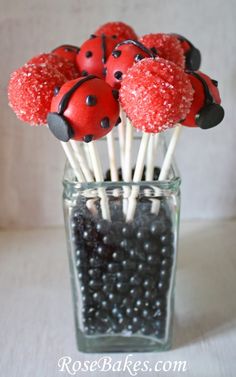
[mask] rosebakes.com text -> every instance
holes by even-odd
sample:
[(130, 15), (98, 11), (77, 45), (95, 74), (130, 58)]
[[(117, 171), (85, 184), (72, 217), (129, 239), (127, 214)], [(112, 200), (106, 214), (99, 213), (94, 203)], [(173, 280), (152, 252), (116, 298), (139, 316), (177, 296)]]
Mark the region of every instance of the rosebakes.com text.
[(181, 360), (169, 361), (171, 360), (163, 361), (155, 361), (151, 362), (150, 360), (139, 361), (135, 360), (131, 353), (124, 358), (120, 360), (114, 360), (109, 356), (103, 356), (94, 360), (85, 360), (81, 361), (77, 360), (72, 360), (71, 356), (64, 356), (59, 359), (58, 364), (59, 372), (65, 375), (80, 375), (83, 373), (102, 372), (106, 373), (111, 372), (125, 372), (131, 376), (135, 376), (146, 373), (157, 372), (157, 377), (159, 372), (173, 372), (173, 374), (178, 373), (180, 374), (187, 371), (189, 369), (188, 366), (187, 361)]

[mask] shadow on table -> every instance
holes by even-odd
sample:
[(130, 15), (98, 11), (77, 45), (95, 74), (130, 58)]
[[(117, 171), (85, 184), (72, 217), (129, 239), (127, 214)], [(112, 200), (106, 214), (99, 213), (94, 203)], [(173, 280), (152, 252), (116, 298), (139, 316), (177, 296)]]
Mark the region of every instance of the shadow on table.
[(235, 296), (236, 278), (236, 228), (235, 223), (224, 223), (216, 222), (209, 226), (202, 223), (196, 227), (196, 224), (189, 224), (182, 237), (180, 231), (180, 238), (179, 257), (177, 270), (174, 330), (173, 349), (175, 349), (196, 342), (200, 339), (212, 337), (229, 331), (236, 326), (236, 300)]

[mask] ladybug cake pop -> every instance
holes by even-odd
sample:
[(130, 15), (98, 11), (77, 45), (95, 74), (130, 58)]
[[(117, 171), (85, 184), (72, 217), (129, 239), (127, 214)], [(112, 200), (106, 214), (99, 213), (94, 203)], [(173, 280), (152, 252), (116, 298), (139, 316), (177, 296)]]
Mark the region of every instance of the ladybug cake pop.
[(140, 42), (164, 59), (172, 61), (180, 67), (183, 68), (185, 67), (185, 58), (183, 49), (180, 42), (176, 36), (162, 33), (158, 33), (156, 34), (149, 34), (142, 36), (139, 40)]
[(44, 53), (34, 57), (27, 62), (27, 64), (32, 64), (50, 66), (57, 70), (67, 78), (67, 80), (72, 80), (78, 77), (79, 75), (78, 69), (76, 67), (73, 63), (60, 56), (55, 55), (51, 53)]
[(133, 64), (147, 57), (153, 57), (157, 56), (150, 50), (141, 43), (137, 41), (133, 40), (127, 40), (118, 44), (109, 57), (106, 66), (106, 81), (113, 87), (119, 89), (121, 84), (122, 77)]
[(170, 34), (176, 37), (180, 41), (182, 48), (184, 52), (185, 58), (185, 67), (187, 70), (194, 71), (199, 69), (200, 68), (201, 60), (201, 54), (199, 50), (186, 38), (178, 34)]
[(72, 62), (73, 63), (75, 63), (76, 59), (76, 56), (79, 51), (79, 47), (71, 45), (63, 45), (59, 46), (53, 50), (52, 49), (52, 54), (55, 55), (59, 56), (63, 58)]
[(174, 63), (161, 58), (152, 59), (146, 58), (129, 68), (121, 84), (120, 95), (120, 101), (125, 112), (132, 122), (133, 126), (145, 132), (158, 133), (172, 127), (182, 119), (184, 119), (189, 112), (193, 97), (193, 91), (189, 77), (183, 70)]
[(11, 75), (8, 88), (8, 93), (9, 103), (15, 113), (19, 119), (32, 125), (47, 124), (47, 114), (50, 110), (51, 101), (54, 93), (54, 88), (62, 86), (67, 80), (65, 76), (50, 66), (34, 65), (25, 65), (14, 72)]
[(181, 123), (186, 126), (191, 127), (199, 127), (203, 129), (208, 129), (213, 127), (219, 124), (223, 120), (224, 116), (224, 110), (220, 104), (221, 102), (220, 96), (218, 88), (218, 82), (212, 79), (208, 76), (199, 71), (197, 72), (189, 72), (188, 75), (194, 90), (194, 95), (192, 104), (189, 112), (186, 118)]
[(80, 71), (82, 76), (87, 76), (85, 75), (92, 74), (98, 76), (96, 77), (104, 78), (104, 64), (106, 63), (107, 59), (115, 47), (117, 43), (117, 41), (111, 37), (108, 37), (103, 34), (102, 36), (91, 35), (90, 39), (89, 39), (83, 43), (76, 57), (76, 62), (77, 66)]
[(134, 30), (128, 25), (122, 22), (108, 22), (97, 29), (94, 34), (100, 36), (103, 34), (112, 37), (116, 39), (116, 43), (119, 43), (125, 40), (130, 39), (137, 40), (138, 38)]
[(61, 141), (67, 141), (71, 139), (89, 142), (100, 138), (106, 135), (119, 121), (119, 106), (117, 92), (110, 87), (105, 81), (98, 78), (93, 75), (88, 76), (73, 80), (64, 84), (55, 95), (52, 100), (51, 109), (47, 118), (49, 127), (52, 133)]

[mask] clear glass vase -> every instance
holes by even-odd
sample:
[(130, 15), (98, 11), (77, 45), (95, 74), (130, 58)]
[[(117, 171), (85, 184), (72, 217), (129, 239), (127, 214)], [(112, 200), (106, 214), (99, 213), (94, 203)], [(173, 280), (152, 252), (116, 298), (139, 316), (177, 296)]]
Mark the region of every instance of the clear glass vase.
[[(143, 181), (136, 183), (113, 182), (78, 184), (68, 164), (65, 169), (63, 203), (69, 255), (74, 307), (77, 344), (80, 351), (87, 352), (141, 352), (162, 351), (170, 348), (174, 305), (174, 295), (180, 204), (180, 178), (175, 166), (172, 166), (168, 180), (147, 182)], [(128, 223), (126, 214), (131, 202), (133, 192), (133, 217)], [(110, 220), (104, 219), (104, 205), (109, 211)], [(161, 149), (165, 150), (164, 142)]]

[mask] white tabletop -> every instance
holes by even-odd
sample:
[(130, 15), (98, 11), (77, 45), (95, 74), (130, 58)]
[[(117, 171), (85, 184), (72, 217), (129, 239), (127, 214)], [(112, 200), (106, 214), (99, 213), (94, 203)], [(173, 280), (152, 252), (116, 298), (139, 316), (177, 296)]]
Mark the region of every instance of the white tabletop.
[[(69, 276), (64, 230), (59, 228), (24, 231), (1, 231), (0, 236), (0, 287), (1, 297), (0, 324), (1, 329), (0, 346), (0, 375), (6, 377), (51, 377), (72, 375), (67, 371), (59, 371), (58, 360), (64, 356), (70, 356), (73, 361), (100, 360), (101, 355), (79, 353), (76, 348)], [(170, 376), (179, 375), (195, 377), (235, 377), (236, 373), (236, 245), (236, 221), (226, 222), (191, 222), (182, 224), (177, 274), (176, 303), (173, 350), (162, 353), (137, 353), (128, 357), (132, 362), (149, 360), (150, 365), (148, 372), (138, 372), (137, 376)], [(180, 361), (187, 361), (187, 371), (179, 373), (171, 371), (154, 372), (153, 367), (159, 360), (158, 369), (169, 366), (165, 361)], [(78, 372), (73, 375), (81, 376), (90, 374), (94, 376), (131, 376), (128, 369), (120, 372)], [(125, 362), (126, 354), (111, 354), (113, 364), (117, 361)], [(121, 368), (125, 365), (120, 363)]]

